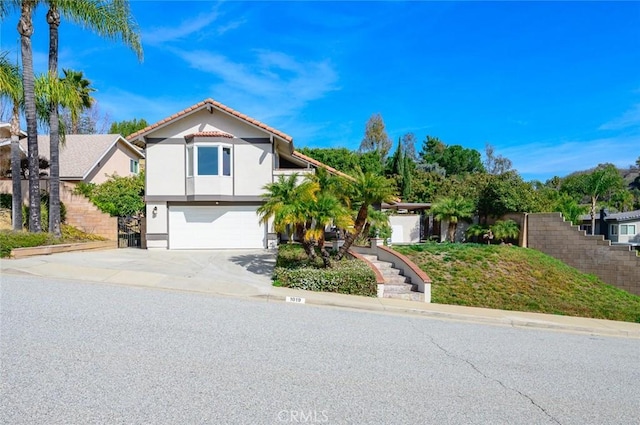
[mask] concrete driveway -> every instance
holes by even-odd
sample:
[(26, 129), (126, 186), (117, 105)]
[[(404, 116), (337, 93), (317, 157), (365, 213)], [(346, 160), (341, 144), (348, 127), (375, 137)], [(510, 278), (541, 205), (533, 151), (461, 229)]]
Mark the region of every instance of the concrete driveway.
[(63, 253), (12, 260), (3, 260), (1, 268), (2, 272), (61, 278), (73, 279), (193, 291), (212, 291), (237, 295), (257, 295), (268, 294), (271, 287), (271, 276), (275, 261), (275, 252), (266, 250), (192, 251), (145, 250), (137, 249), (115, 249), (100, 251)]
[(128, 249), (114, 249), (99, 251), (61, 253), (9, 260), (0, 260), (0, 278), (6, 274), (29, 276), (45, 281), (63, 279), (180, 291), (194, 292), (267, 301), (283, 301), (290, 297), (306, 300), (306, 304), (399, 314), (416, 315), (441, 319), (487, 323), (505, 326), (558, 330), (601, 335), (640, 338), (640, 324), (605, 320), (471, 307), (408, 301), (386, 298), (364, 297), (333, 293), (307, 291), (272, 286), (271, 277), (275, 261), (275, 252), (266, 250), (208, 251), (180, 251)]

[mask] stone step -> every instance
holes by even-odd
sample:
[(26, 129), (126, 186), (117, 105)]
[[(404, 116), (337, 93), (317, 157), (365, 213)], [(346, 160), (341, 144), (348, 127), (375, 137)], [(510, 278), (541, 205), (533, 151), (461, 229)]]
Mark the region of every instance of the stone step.
[(386, 277), (387, 276), (391, 277), (395, 276), (400, 275), (402, 274), (400, 269), (392, 268), (386, 268), (382, 269), (378, 269), (381, 271), (382, 275)]
[(404, 293), (394, 294), (396, 293), (388, 294), (385, 291), (384, 298), (399, 299), (407, 301), (411, 301), (424, 302), (425, 298), (424, 297), (424, 293), (416, 292)]
[(400, 275), (396, 275), (394, 276), (383, 276), (385, 280), (385, 284), (399, 285), (400, 284), (408, 284), (410, 283), (410, 279), (404, 276)]
[(417, 285), (411, 284), (411, 279), (403, 275), (401, 270), (393, 267), (393, 263), (385, 261), (378, 260), (377, 256), (373, 255), (363, 255), (363, 257), (372, 263), (381, 273), (385, 281), (384, 286), (383, 297), (388, 298), (399, 299), (411, 301), (420, 301), (424, 302), (424, 294), (417, 291)]
[(389, 269), (393, 267), (393, 263), (389, 262), (376, 260), (377, 261), (371, 261), (373, 265), (377, 267), (378, 269), (383, 270)]
[(413, 285), (405, 283), (394, 283), (396, 284), (389, 283), (385, 283), (384, 288), (384, 294), (393, 294), (408, 293), (413, 292)]

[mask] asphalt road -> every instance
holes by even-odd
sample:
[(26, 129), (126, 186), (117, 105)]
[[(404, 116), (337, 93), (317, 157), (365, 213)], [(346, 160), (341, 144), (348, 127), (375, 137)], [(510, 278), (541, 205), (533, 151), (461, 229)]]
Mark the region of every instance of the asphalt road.
[(274, 424), (291, 423), (414, 424), (633, 424), (640, 422), (640, 342), (636, 339), (610, 338), (452, 322), (425, 318), (343, 310), (305, 305), (260, 302), (167, 291), (4, 275), (0, 286), (0, 424), (75, 424), (96, 423), (157, 424)]

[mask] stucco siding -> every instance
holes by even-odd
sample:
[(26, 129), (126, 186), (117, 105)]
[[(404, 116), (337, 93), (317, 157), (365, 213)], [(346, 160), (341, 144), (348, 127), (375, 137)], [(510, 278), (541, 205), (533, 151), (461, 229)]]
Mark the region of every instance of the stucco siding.
[[(612, 224), (617, 226), (617, 235), (609, 234), (610, 238), (612, 242), (623, 243), (640, 244), (640, 220), (633, 221), (632, 219), (628, 221), (623, 221), (614, 223), (610, 223), (609, 225), (610, 229)], [(635, 234), (621, 234), (621, 225), (631, 225), (635, 226)]]
[(272, 173), (273, 161), (272, 146), (269, 144), (252, 144), (242, 140), (238, 140), (234, 147), (234, 195), (239, 196), (256, 196), (263, 193), (263, 186), (272, 181)]
[(266, 132), (243, 122), (223, 112), (214, 110), (212, 114), (208, 110), (204, 109), (177, 120), (166, 126), (152, 132), (147, 136), (153, 138), (160, 138), (183, 137), (198, 132), (221, 131), (233, 134), (237, 137), (268, 137)]
[(146, 230), (148, 234), (166, 234), (168, 231), (168, 211), (166, 202), (147, 202), (145, 215), (147, 224)]
[(185, 184), (186, 171), (185, 170), (185, 148), (184, 144), (175, 144), (175, 139), (166, 144), (162, 142), (147, 146), (146, 157), (146, 190), (145, 194), (149, 196), (167, 196), (186, 195)]
[(407, 214), (403, 215), (393, 215), (389, 216), (389, 223), (392, 229), (392, 243), (396, 244), (409, 243), (416, 243), (420, 242), (420, 215), (416, 214)]
[(130, 160), (139, 161), (139, 157), (119, 144), (117, 144), (111, 148), (103, 158), (99, 162), (98, 166), (89, 174), (85, 180), (87, 182), (98, 184), (105, 182), (111, 175), (116, 174), (122, 177), (131, 176), (137, 174), (130, 171)]

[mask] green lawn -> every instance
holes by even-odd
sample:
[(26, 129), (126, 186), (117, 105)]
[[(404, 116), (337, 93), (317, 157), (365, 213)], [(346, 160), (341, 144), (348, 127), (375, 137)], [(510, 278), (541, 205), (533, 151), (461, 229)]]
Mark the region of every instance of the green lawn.
[(432, 278), (432, 302), (510, 310), (537, 312), (635, 322), (640, 323), (640, 297), (606, 284), (595, 276), (585, 274), (547, 255), (535, 250), (505, 245), (452, 244), (429, 243), (409, 246), (394, 246), (395, 250), (407, 256)]

